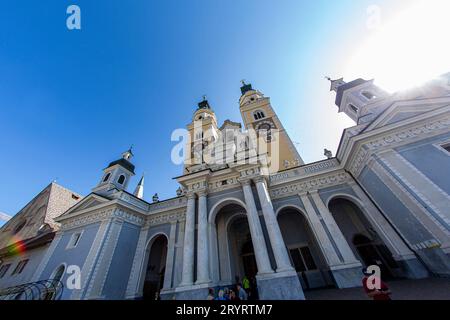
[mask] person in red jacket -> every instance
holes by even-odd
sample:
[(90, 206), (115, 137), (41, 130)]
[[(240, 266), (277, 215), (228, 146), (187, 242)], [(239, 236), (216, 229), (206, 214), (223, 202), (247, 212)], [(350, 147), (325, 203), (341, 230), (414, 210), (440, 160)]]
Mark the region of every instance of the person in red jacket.
[[(386, 283), (384, 283), (381, 279), (375, 278), (376, 276), (371, 273), (366, 270), (368, 269), (363, 269), (364, 277), (362, 281), (363, 287), (367, 295), (371, 298), (376, 301), (384, 301), (391, 300), (390, 296), (391, 292), (389, 288)], [(378, 282), (379, 286), (379, 288), (369, 288), (369, 284), (368, 282), (370, 278), (370, 281), (377, 280), (374, 282)]]

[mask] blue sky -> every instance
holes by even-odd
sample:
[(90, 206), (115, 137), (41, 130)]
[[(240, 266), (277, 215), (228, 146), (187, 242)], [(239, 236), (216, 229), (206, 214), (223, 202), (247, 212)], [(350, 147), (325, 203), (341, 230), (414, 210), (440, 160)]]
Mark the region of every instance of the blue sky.
[[(387, 17), (406, 4), (401, 1), (348, 0), (332, 1), (267, 1), (263, 0), (229, 1), (72, 0), (18, 1), (3, 2), (0, 14), (0, 136), (2, 179), (0, 186), (0, 211), (13, 215), (54, 179), (60, 184), (86, 196), (101, 177), (103, 168), (133, 143), (137, 176), (131, 184), (132, 190), (142, 172), (146, 172), (146, 200), (158, 191), (160, 198), (174, 197), (177, 184), (171, 179), (182, 172), (182, 168), (171, 163), (170, 152), (174, 144), (170, 139), (172, 131), (189, 123), (198, 101), (206, 94), (220, 121), (227, 119), (240, 121), (238, 104), (240, 80), (245, 79), (268, 96), (306, 162), (323, 159), (323, 147), (336, 150), (343, 129), (352, 123), (343, 115), (338, 115), (325, 76), (350, 76), (345, 68), (351, 56), (371, 32), (366, 26), (368, 5), (377, 4)], [(82, 30), (69, 31), (66, 27), (66, 9), (72, 3), (81, 7)]]

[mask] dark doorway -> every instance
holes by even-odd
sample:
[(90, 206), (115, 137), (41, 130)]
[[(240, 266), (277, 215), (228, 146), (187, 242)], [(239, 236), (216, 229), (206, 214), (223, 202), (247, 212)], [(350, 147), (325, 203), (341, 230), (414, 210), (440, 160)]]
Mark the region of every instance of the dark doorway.
[(376, 265), (380, 267), (382, 278), (387, 279), (392, 278), (399, 275), (399, 266), (392, 256), (391, 253), (362, 211), (354, 202), (343, 198), (336, 198), (329, 202), (329, 209), (336, 221), (339, 227), (354, 253), (366, 267), (372, 265)]
[(254, 252), (253, 246), (251, 240), (249, 240), (242, 246), (241, 253), (241, 254), (244, 270), (245, 275), (250, 279), (256, 277), (257, 273), (257, 265)]
[(143, 296), (144, 300), (155, 300), (159, 299), (159, 295), (164, 283), (165, 263), (166, 258), (167, 254), (167, 238), (162, 235), (155, 239), (150, 249), (145, 279), (143, 291)]
[(358, 233), (353, 239), (353, 243), (356, 248), (359, 255), (363, 261), (362, 261), (366, 266), (375, 265), (379, 266), (383, 276), (383, 278), (394, 278), (390, 268), (397, 268), (398, 266), (388, 250), (384, 245), (375, 245), (372, 240), (365, 236)]

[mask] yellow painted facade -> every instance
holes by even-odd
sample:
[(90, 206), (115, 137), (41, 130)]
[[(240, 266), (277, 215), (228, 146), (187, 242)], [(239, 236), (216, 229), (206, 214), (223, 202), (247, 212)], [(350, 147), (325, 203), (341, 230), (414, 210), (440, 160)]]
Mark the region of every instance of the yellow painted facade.
[[(299, 166), (304, 164), (304, 163), (270, 103), (270, 99), (266, 97), (258, 91), (251, 89), (243, 94), (239, 101), (241, 116), (246, 130), (255, 130), (260, 139), (264, 139), (266, 146), (258, 149), (258, 154), (266, 154), (270, 162), (269, 171), (271, 173), (277, 172)], [(203, 163), (206, 151), (203, 151), (218, 141), (221, 135), (221, 130), (218, 126), (215, 114), (211, 109), (206, 100), (199, 104), (199, 107), (194, 114), (192, 121), (187, 127), (190, 139), (186, 144), (187, 153), (185, 159), (185, 168), (184, 173), (186, 174), (191, 172), (190, 168)]]

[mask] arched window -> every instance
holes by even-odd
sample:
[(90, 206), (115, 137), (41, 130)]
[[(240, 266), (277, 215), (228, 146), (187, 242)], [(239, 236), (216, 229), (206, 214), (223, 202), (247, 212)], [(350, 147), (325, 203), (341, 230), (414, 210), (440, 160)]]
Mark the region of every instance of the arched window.
[(53, 272), (52, 279), (49, 280), (61, 281), (62, 278), (65, 272), (65, 266), (64, 264), (60, 266)]
[(123, 183), (124, 185), (125, 180), (125, 176), (124, 175), (120, 175), (119, 180), (118, 178), (118, 183), (122, 185)]
[(104, 182), (108, 181), (111, 175), (110, 173), (107, 173), (104, 178), (103, 181)]
[(376, 97), (375, 95), (370, 92), (366, 91), (364, 91), (363, 90), (362, 95), (369, 100), (375, 99)]
[(255, 120), (259, 120), (265, 118), (265, 115), (263, 111), (257, 110), (259, 111), (255, 111), (253, 114)]
[(358, 112), (358, 108), (352, 104), (349, 104), (349, 108), (356, 114)]
[(67, 265), (63, 264), (56, 269), (54, 271), (51, 276), (51, 277), (46, 285), (46, 289), (43, 293), (42, 291), (42, 295), (41, 299), (46, 300), (54, 300), (59, 298), (62, 293), (62, 290), (63, 286), (61, 282), (62, 279), (66, 270), (66, 266)]
[(27, 222), (28, 221), (24, 220), (16, 226), (13, 231), (14, 234), (16, 234), (20, 232), (25, 226)]

